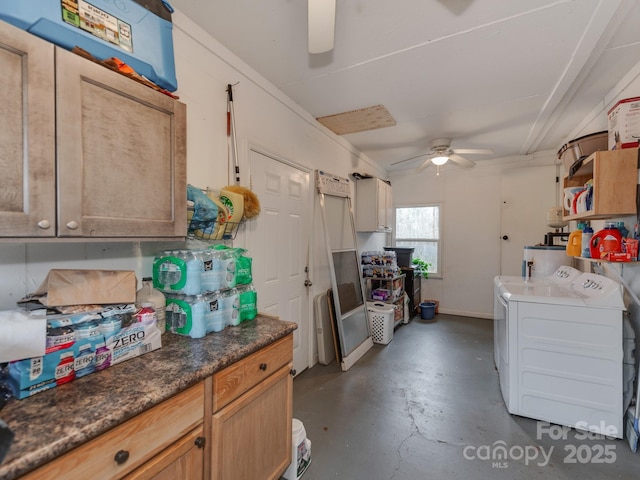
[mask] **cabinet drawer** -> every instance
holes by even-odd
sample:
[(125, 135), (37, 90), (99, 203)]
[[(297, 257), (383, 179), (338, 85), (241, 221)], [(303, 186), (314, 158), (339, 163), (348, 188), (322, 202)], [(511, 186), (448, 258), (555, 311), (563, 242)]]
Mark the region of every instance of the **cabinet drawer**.
[(217, 411), (251, 388), (271, 375), (283, 366), (292, 361), (293, 355), (293, 334), (289, 335), (239, 361), (217, 373), (213, 377), (213, 410)]
[(177, 480), (181, 479), (196, 480), (203, 480), (203, 468), (205, 447), (206, 443), (203, 426), (201, 425), (191, 432), (165, 449), (132, 473), (126, 476), (124, 480)]
[[(130, 472), (202, 423), (204, 416), (204, 383), (201, 383), (158, 405), (79, 447), (23, 477), (27, 480), (62, 479), (118, 479)], [(128, 459), (120, 465), (115, 460), (117, 452), (128, 452)]]

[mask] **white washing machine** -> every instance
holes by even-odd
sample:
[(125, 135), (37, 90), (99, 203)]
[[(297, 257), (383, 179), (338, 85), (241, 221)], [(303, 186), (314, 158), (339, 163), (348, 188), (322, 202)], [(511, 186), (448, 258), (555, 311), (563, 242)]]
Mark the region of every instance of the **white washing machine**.
[(619, 438), (623, 437), (623, 315), (624, 306), (622, 285), (612, 279), (592, 273), (583, 273), (569, 266), (563, 266), (545, 278), (531, 278), (496, 276), (494, 281), (494, 357), (500, 380), (500, 386), (507, 410), (513, 414), (603, 434)]

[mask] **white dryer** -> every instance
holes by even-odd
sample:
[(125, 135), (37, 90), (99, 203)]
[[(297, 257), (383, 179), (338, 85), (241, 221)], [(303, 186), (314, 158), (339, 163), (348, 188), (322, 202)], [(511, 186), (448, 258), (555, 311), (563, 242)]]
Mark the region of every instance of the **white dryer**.
[(497, 276), (494, 280), (494, 356), (500, 379), (500, 386), (506, 407), (510, 413), (616, 437), (623, 438), (623, 310), (625, 310), (622, 285), (612, 279), (592, 273), (584, 273), (567, 266), (562, 266), (552, 275), (542, 278), (530, 278)]

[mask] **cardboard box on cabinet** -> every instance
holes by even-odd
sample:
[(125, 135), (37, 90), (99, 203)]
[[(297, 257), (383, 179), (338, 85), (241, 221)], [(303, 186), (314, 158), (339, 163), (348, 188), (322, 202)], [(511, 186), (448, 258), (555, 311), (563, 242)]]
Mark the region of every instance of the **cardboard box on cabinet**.
[(85, 270), (63, 269), (52, 269), (36, 291), (22, 299), (17, 303), (26, 303), (36, 301), (46, 306), (93, 305), (123, 304), (134, 303), (136, 299), (137, 281), (134, 271), (122, 270)]

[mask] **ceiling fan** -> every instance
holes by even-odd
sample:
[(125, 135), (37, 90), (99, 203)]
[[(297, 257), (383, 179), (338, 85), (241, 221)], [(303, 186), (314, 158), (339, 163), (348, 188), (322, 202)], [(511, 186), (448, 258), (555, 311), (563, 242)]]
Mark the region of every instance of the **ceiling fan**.
[(334, 46), (335, 20), (336, 0), (308, 0), (308, 47), (309, 53), (314, 54), (323, 53), (332, 50)]
[(426, 156), (425, 161), (417, 168), (416, 173), (420, 172), (431, 164), (436, 165), (439, 176), (442, 166), (450, 160), (459, 165), (466, 168), (472, 167), (476, 163), (461, 156), (460, 154), (494, 154), (493, 150), (489, 149), (453, 149), (450, 147), (451, 143), (451, 138), (440, 138), (429, 141), (430, 152), (418, 155), (392, 163), (392, 165), (396, 165)]

